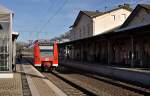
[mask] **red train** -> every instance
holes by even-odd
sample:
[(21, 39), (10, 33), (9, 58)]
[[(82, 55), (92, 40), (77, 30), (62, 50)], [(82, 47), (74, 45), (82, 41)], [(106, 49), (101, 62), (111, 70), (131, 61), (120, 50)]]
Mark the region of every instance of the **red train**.
[(36, 40), (34, 44), (34, 66), (37, 67), (41, 67), (41, 68), (43, 71), (45, 67), (46, 68), (50, 70), (53, 68), (54, 68), (58, 66), (58, 47), (57, 42), (51, 42), (44, 40), (42, 41)]

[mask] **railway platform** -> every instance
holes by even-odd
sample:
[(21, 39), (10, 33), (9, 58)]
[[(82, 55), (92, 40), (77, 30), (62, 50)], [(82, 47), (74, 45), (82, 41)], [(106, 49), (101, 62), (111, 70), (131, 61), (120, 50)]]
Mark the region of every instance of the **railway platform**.
[(122, 67), (116, 66), (104, 65), (96, 63), (81, 62), (70, 60), (62, 59), (64, 60), (58, 60), (60, 61), (59, 63), (65, 66), (76, 68), (82, 70), (87, 71), (91, 73), (94, 73), (106, 76), (112, 77), (117, 79), (126, 81), (131, 83), (135, 83), (137, 85), (148, 87), (150, 86), (150, 70), (149, 70), (145, 68), (136, 68)]
[(10, 78), (0, 79), (0, 96), (66, 96), (66, 94), (64, 93), (50, 81), (46, 78), (37, 70), (30, 64), (28, 63), (24, 60), (23, 59), (20, 63), (16, 64), (16, 72), (14, 72), (14, 74), (13, 78)]

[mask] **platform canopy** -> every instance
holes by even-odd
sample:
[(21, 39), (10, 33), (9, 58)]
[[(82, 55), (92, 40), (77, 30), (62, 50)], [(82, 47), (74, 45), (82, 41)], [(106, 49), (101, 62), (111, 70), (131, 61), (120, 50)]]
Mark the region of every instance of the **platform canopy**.
[(12, 70), (12, 20), (14, 13), (12, 11), (0, 4), (0, 72), (11, 72)]
[(10, 20), (10, 14), (13, 14), (14, 16), (14, 12), (0, 4), (0, 21), (6, 21)]

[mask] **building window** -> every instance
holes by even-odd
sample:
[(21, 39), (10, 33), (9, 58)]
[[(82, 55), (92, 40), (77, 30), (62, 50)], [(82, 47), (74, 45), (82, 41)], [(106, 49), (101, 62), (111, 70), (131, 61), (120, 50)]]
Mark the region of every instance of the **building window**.
[(126, 15), (127, 14), (122, 14), (124, 20), (127, 18)]
[(112, 15), (113, 20), (115, 21), (116, 18), (115, 15)]

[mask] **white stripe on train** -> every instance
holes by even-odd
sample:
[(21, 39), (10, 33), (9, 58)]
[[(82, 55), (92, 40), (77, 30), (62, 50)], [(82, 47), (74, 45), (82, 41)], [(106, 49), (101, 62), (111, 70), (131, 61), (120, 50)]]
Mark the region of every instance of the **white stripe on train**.
[[(57, 67), (58, 65), (59, 64), (54, 64), (51, 66), (53, 66)], [(41, 66), (41, 64), (35, 64), (35, 66)]]
[(34, 66), (41, 66), (41, 64), (34, 64)]
[(54, 64), (51, 66), (53, 66), (57, 67), (58, 65), (59, 64)]

